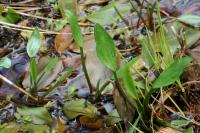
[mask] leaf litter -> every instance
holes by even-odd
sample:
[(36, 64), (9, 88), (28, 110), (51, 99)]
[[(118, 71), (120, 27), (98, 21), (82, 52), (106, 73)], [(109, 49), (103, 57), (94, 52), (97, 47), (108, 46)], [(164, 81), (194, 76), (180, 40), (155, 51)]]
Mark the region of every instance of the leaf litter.
[[(142, 7), (141, 17), (136, 13), (132, 11), (132, 6), (129, 1), (123, 0), (116, 3), (117, 12), (113, 7), (113, 1), (108, 0), (94, 1), (87, 0), (78, 2), (74, 0), (65, 1), (47, 0), (41, 3), (37, 1), (11, 1), (0, 1), (3, 5), (0, 20), (1, 22), (12, 23), (20, 26), (19, 30), (25, 31), (15, 31), (15, 27), (1, 28), (5, 25), (1, 23), (0, 35), (1, 41), (0, 62), (1, 64), (0, 73), (11, 81), (31, 94), (30, 66), (29, 63), (32, 56), (36, 61), (38, 74), (42, 76), (42, 72), (52, 58), (58, 59), (51, 69), (38, 82), (37, 86), (38, 96), (38, 101), (33, 101), (23, 94), (16, 88), (6, 83), (1, 79), (0, 100), (1, 98), (0, 121), (1, 125), (0, 128), (1, 132), (7, 132), (12, 130), (15, 132), (46, 132), (50, 131), (55, 132), (124, 132), (130, 128), (132, 120), (135, 120), (136, 130), (148, 131), (142, 123), (137, 121), (138, 114), (137, 109), (132, 108), (117, 89), (112, 79), (112, 71), (102, 64), (102, 59), (108, 66), (112, 61), (99, 58), (96, 52), (96, 46), (95, 42), (100, 36), (93, 37), (95, 22), (103, 25), (115, 42), (118, 49), (117, 53), (120, 59), (118, 64), (122, 65), (142, 52), (139, 40), (140, 34), (146, 37), (147, 33), (145, 27), (149, 28), (155, 36), (152, 41), (159, 45), (156, 34), (154, 32), (158, 31), (157, 27), (151, 27), (153, 21), (157, 22), (158, 17), (155, 12), (150, 18), (147, 9), (151, 9), (154, 2), (142, 4), (142, 1), (132, 2), (137, 5), (138, 13)], [(184, 69), (184, 74), (180, 77), (186, 92), (184, 97), (177, 84), (167, 85), (166, 89), (172, 89), (175, 93), (168, 93), (165, 96), (165, 89), (160, 93), (157, 92), (152, 94), (151, 102), (156, 99), (160, 105), (154, 115), (154, 120), (160, 120), (168, 124), (154, 123), (151, 127), (159, 132), (177, 132), (182, 131), (193, 132), (198, 132), (200, 119), (199, 114), (199, 62), (199, 17), (186, 14), (199, 15), (198, 7), (199, 5), (198, 0), (186, 1), (182, 0), (178, 1), (165, 0), (165, 1), (160, 0), (159, 4), (162, 15), (177, 17), (181, 24), (180, 28), (175, 27), (176, 32), (171, 31), (166, 33), (171, 40), (169, 42), (175, 58), (184, 55), (193, 57), (194, 61)], [(131, 96), (135, 96), (131, 90), (134, 85), (134, 93), (138, 94), (137, 98), (142, 99), (144, 88), (148, 89), (146, 79), (153, 75), (153, 79), (148, 81), (155, 87), (158, 83), (159, 75), (163, 75), (160, 70), (145, 66), (145, 61), (141, 56), (137, 62), (138, 67), (136, 64), (127, 65), (131, 68), (129, 76), (124, 79), (124, 83), (120, 80), (123, 87), (129, 88), (129, 91), (124, 93), (135, 107), (141, 108), (141, 105), (137, 105)], [(91, 95), (81, 67), (80, 51), (74, 40), (64, 12), (65, 8), (74, 11), (79, 18), (82, 31), (90, 35), (83, 35), (83, 41), (84, 57), (89, 76), (93, 86), (93, 92)], [(32, 53), (27, 54), (26, 49), (30, 35), (31, 30), (26, 27), (38, 27), (38, 31), (46, 30), (41, 42), (42, 47), (28, 48)], [(178, 106), (189, 115), (174, 118), (170, 117), (180, 111), (177, 107)], [(109, 91), (100, 91), (100, 94), (96, 94), (107, 81), (111, 82), (113, 86), (111, 84), (102, 89)], [(48, 92), (56, 83), (60, 83), (53, 90), (48, 93), (46, 97), (42, 97), (44, 93)], [(121, 19), (117, 11), (129, 22), (128, 27)], [(166, 25), (169, 30), (174, 23), (166, 20)], [(161, 53), (159, 58), (163, 58), (160, 48), (155, 48), (156, 54)], [(150, 126), (150, 120), (143, 118), (145, 124)], [(186, 42), (180, 37), (181, 33), (185, 34)], [(126, 82), (135, 79), (131, 86)], [(147, 111), (152, 112), (153, 108), (148, 106)], [(71, 69), (73, 70), (67, 76), (63, 76)], [(179, 130), (172, 129), (174, 124), (179, 126), (174, 127)], [(9, 3), (11, 8), (13, 10), (7, 10)], [(163, 87), (163, 78), (159, 83)], [(37, 46), (34, 40), (32, 46)], [(165, 63), (161, 60), (159, 60), (161, 65)], [(42, 8), (37, 4), (44, 4)], [(161, 101), (164, 96), (166, 101)], [(51, 35), (52, 31), (57, 35)], [(173, 99), (177, 105), (173, 105)], [(186, 44), (183, 48), (181, 43)], [(156, 107), (155, 103), (150, 105)], [(61, 77), (66, 77), (63, 81)], [(14, 17), (13, 14), (19, 14)], [(164, 129), (162, 126), (168, 126)], [(111, 54), (107, 53), (107, 57)], [(188, 122), (190, 118), (192, 122)], [(136, 31), (138, 33), (135, 37)]]

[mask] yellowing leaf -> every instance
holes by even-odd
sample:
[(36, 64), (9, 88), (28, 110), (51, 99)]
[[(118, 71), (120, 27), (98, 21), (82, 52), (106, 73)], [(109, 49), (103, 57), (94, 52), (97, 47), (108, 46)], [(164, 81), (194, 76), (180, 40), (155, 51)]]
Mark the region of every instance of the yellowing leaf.
[(84, 115), (89, 117), (92, 118), (96, 117), (97, 113), (97, 108), (94, 106), (88, 103), (85, 103), (87, 102), (83, 99), (77, 99), (79, 100), (74, 100), (65, 102), (64, 107), (64, 113), (66, 114), (67, 118), (72, 119), (73, 119), (80, 115)]

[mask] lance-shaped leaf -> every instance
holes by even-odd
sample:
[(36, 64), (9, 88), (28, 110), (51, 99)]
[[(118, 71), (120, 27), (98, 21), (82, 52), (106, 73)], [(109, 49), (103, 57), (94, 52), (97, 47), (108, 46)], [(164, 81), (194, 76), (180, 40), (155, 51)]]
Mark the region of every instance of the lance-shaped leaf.
[(178, 80), (181, 75), (186, 67), (192, 60), (192, 58), (190, 57), (185, 57), (181, 59), (176, 61), (170, 65), (167, 69), (163, 71), (153, 84), (153, 88), (158, 88), (162, 87), (167, 86), (173, 83), (177, 80)]
[(81, 31), (78, 23), (77, 18), (73, 12), (69, 10), (65, 9), (67, 10), (64, 10), (68, 20), (71, 27), (72, 35), (76, 43), (77, 43), (81, 48), (83, 44), (83, 40)]
[(178, 20), (182, 22), (193, 26), (199, 28), (200, 26), (200, 16), (194, 15), (190, 15), (192, 14), (188, 15), (183, 15), (177, 18)]
[(36, 56), (37, 52), (38, 53), (40, 46), (41, 41), (40, 38), (40, 34), (38, 30), (39, 29), (34, 29), (32, 33), (30, 38), (29, 39), (27, 46), (27, 52), (29, 56), (29, 57), (33, 58), (32, 57)]
[(117, 61), (116, 54), (115, 45), (111, 37), (101, 25), (97, 24), (96, 24), (94, 29), (94, 33), (96, 45), (96, 49), (97, 55), (101, 62), (103, 64), (113, 71), (116, 71), (117, 67)]
[(138, 99), (138, 93), (137, 92), (135, 83), (132, 78), (130, 71), (128, 67), (127, 66), (124, 70), (123, 77), (124, 84), (127, 91), (129, 95), (131, 95), (133, 98)]

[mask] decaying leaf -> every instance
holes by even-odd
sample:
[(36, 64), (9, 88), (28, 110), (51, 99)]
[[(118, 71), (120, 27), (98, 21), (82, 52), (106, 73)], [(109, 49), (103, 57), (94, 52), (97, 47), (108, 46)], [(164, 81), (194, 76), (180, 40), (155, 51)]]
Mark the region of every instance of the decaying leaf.
[(73, 52), (78, 52), (79, 50), (79, 48), (73, 40), (72, 33), (71, 35), (71, 30), (70, 26), (65, 26), (60, 32), (60, 34), (57, 34), (54, 41), (55, 45), (55, 48), (57, 52), (61, 54), (64, 50), (68, 49), (67, 50), (75, 51)]
[(50, 124), (52, 121), (50, 114), (47, 109), (46, 107), (37, 107), (35, 108), (17, 108), (17, 113), (14, 115), (18, 118), (17, 119), (21, 120), (26, 121), (26, 120), (35, 124)]
[[(124, 99), (117, 89), (115, 88), (113, 92), (113, 97), (115, 105), (120, 117), (121, 117), (121, 118), (125, 123), (127, 130), (130, 126), (129, 121), (130, 123), (133, 119), (135, 115), (135, 110), (128, 105), (128, 104)], [(131, 98), (130, 95), (129, 97)]]
[[(88, 16), (88, 19), (94, 23), (98, 23), (102, 25), (109, 24), (110, 24), (116, 21), (119, 17), (116, 13), (113, 7), (112, 3), (110, 3), (110, 4), (102, 8), (98, 11)], [(131, 8), (131, 6), (130, 5), (126, 3), (126, 4), (120, 1), (118, 2), (116, 2), (116, 6), (119, 11), (121, 14), (125, 14), (129, 12)]]
[(103, 4), (109, 1), (107, 0), (85, 0), (81, 2), (81, 4), (89, 6), (87, 5), (98, 5)]
[(166, 128), (160, 128), (158, 132), (159, 133), (183, 133), (179, 131), (169, 127), (164, 127)]
[(116, 109), (112, 110), (108, 115), (106, 120), (106, 124), (109, 126), (113, 125), (121, 121), (122, 121), (122, 120), (119, 115)]
[(79, 121), (81, 125), (81, 127), (84, 127), (94, 129), (99, 129), (103, 127), (103, 119), (99, 118), (91, 118), (87, 116), (81, 116), (79, 119)]
[(77, 0), (58, 0), (58, 6), (61, 12), (63, 18), (67, 17), (66, 16), (66, 14), (64, 12), (65, 9), (67, 9), (74, 12), (75, 13), (77, 13)]
[(95, 118), (97, 115), (97, 108), (91, 104), (87, 102), (83, 99), (76, 99), (78, 100), (73, 100), (65, 102), (64, 105), (64, 112), (67, 117), (67, 118), (72, 119), (76, 118), (77, 116), (82, 115), (87, 116), (91, 118)]

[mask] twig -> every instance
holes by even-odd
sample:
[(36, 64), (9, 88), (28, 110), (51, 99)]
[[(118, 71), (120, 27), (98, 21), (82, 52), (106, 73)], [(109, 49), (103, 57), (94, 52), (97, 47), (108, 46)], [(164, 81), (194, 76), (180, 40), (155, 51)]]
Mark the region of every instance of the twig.
[(33, 96), (27, 92), (23, 89), (19, 87), (12, 82), (8, 79), (2, 75), (0, 73), (0, 79), (1, 79), (12, 86), (20, 91), (34, 100), (37, 101), (37, 98)]
[[(34, 26), (33, 28), (31, 27), (17, 25), (4, 22), (0, 21), (0, 27), (3, 27), (8, 29), (12, 29), (18, 31), (22, 31), (22, 30), (30, 32), (32, 32), (33, 29), (34, 31)], [(41, 29), (39, 29), (40, 33), (49, 34), (55, 34), (53, 35), (60, 34), (64, 34), (68, 35), (69, 34), (73, 34), (70, 32), (66, 33), (62, 33), (54, 31), (45, 30)], [(108, 32), (111, 32), (116, 30), (129, 29), (130, 27), (122, 27), (124, 28), (120, 28), (113, 30), (108, 30)], [(95, 33), (93, 32), (85, 32), (81, 34), (85, 35), (89, 35)], [(79, 24), (81, 24), (80, 22)], [(134, 26), (130, 26), (132, 27)]]
[(26, 0), (22, 1), (16, 3), (22, 4), (26, 4), (30, 2), (33, 2), (35, 0)]
[(190, 81), (183, 83), (183, 86), (188, 85), (200, 83), (200, 81)]

